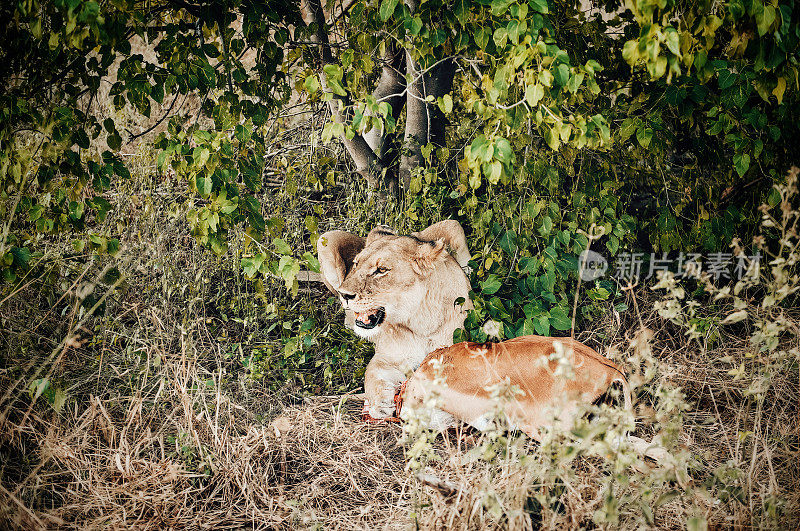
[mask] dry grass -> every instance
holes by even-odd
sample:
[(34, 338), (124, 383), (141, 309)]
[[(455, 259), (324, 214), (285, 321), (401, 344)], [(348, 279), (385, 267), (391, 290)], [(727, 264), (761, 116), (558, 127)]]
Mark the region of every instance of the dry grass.
[[(123, 252), (114, 260), (68, 255), (69, 241), (56, 241), (21, 289), (0, 304), (0, 523), (9, 528), (172, 528), (479, 529), (508, 529), (605, 527), (638, 528), (646, 525), (642, 504), (655, 506), (651, 526), (682, 530), (693, 517), (719, 528), (793, 528), (800, 517), (800, 440), (797, 354), (800, 344), (797, 333), (785, 333), (780, 350), (795, 353), (795, 360), (771, 375), (765, 400), (759, 402), (745, 392), (763, 361), (748, 343), (753, 331), (743, 323), (705, 348), (685, 337), (683, 330), (660, 319), (652, 309), (656, 295), (642, 291), (635, 295), (642, 322), (631, 314), (618, 321), (609, 316), (578, 337), (626, 365), (638, 386), (637, 435), (649, 439), (676, 429), (670, 464), (645, 463), (628, 452), (609, 452), (600, 432), (585, 441), (573, 434), (557, 434), (541, 445), (499, 432), (454, 434), (436, 438), (430, 447), (436, 458), (411, 471), (403, 443), (399, 426), (367, 425), (359, 419), (360, 404), (348, 399), (298, 396), (297, 388), (270, 390), (263, 381), (248, 378), (239, 358), (225, 355), (232, 343), (273, 343), (279, 356), (281, 341), (261, 332), (263, 305), (254, 305), (253, 286), (237, 276), (237, 265), (211, 257), (187, 237), (174, 185), (153, 174), (143, 152), (141, 176), (126, 190), (116, 219), (128, 220), (121, 233)], [(55, 412), (56, 397), (32, 399), (31, 382), (46, 376), (63, 394), (64, 406)], [(286, 314), (325, 307), (326, 293), (311, 289)], [(617, 426), (616, 409), (600, 407), (589, 426)], [(90, 294), (106, 305), (104, 316), (90, 317), (82, 305)], [(118, 290), (102, 276), (109, 266), (117, 266), (125, 277)], [(665, 408), (679, 389), (687, 396), (687, 411)], [(644, 347), (632, 334), (642, 324), (654, 334)], [(224, 304), (232, 304), (245, 324), (223, 319)], [(743, 363), (747, 369), (743, 378), (729, 373)], [(800, 330), (800, 318), (792, 315), (789, 330)], [(281, 300), (279, 291), (267, 291), (264, 298)], [(340, 344), (354, 343), (356, 339), (343, 335)], [(323, 310), (322, 319), (341, 319)]]
[[(1, 519), (13, 528), (269, 528), (382, 529), (407, 528), (510, 529), (594, 527), (594, 513), (603, 507), (610, 480), (621, 500), (646, 486), (647, 476), (672, 473), (665, 467), (650, 464), (643, 470), (630, 469), (619, 456), (602, 457), (584, 450), (575, 460), (559, 461), (558, 445), (577, 444), (574, 437), (555, 439), (540, 447), (524, 439), (497, 434), (451, 433), (434, 441), (436, 459), (427, 463), (420, 476), (407, 469), (398, 425), (368, 425), (359, 420), (360, 403), (343, 397), (310, 397), (295, 403), (275, 400), (275, 395), (255, 385), (245, 387), (225, 375), (227, 370), (202, 321), (183, 331), (165, 325), (168, 315), (154, 309), (139, 312), (135, 327), (151, 336), (138, 348), (147, 355), (137, 365), (111, 354), (89, 379), (83, 379), (81, 398), (68, 401), (59, 414), (41, 400), (33, 405), (25, 393), (13, 393), (4, 400), (0, 429), (2, 459)], [(654, 513), (657, 528), (684, 528), (686, 519), (699, 512), (716, 527), (790, 527), (800, 513), (797, 409), (797, 373), (782, 375), (773, 382), (774, 390), (761, 411), (742, 395), (744, 384), (726, 373), (730, 364), (713, 361), (729, 355), (736, 364), (749, 351), (746, 341), (726, 336), (722, 347), (704, 352), (665, 325), (652, 343), (662, 371), (656, 382), (639, 390), (640, 433), (649, 437), (655, 389), (673, 383), (683, 388), (691, 402), (678, 445), (695, 456), (688, 485), (675, 478), (658, 485), (662, 495), (672, 490), (681, 494)], [(88, 351), (80, 344), (57, 359), (57, 370), (81, 374)], [(634, 323), (623, 323), (622, 330), (606, 323), (607, 340), (625, 352), (623, 331)], [(782, 499), (782, 516), (767, 520), (762, 503), (771, 496)], [(636, 505), (623, 505), (618, 525), (636, 528)], [(735, 480), (714, 479), (725, 464), (747, 472)], [(8, 367), (2, 374), (2, 389), (9, 390), (20, 373)], [(613, 480), (621, 465), (629, 485)], [(660, 322), (654, 316), (644, 316), (651, 328)], [(539, 498), (558, 502), (541, 506)]]
[[(153, 397), (138, 395), (107, 402), (95, 397), (86, 408), (65, 410), (60, 417), (31, 415), (23, 427), (6, 418), (2, 431), (11, 438), (26, 439), (31, 448), (37, 448), (37, 468), (18, 484), (7, 484), (3, 493), (5, 517), (17, 527), (110, 528), (290, 528), (320, 524), (327, 528), (343, 529), (387, 527), (385, 508), (392, 507), (401, 512), (408, 503), (402, 472), (402, 451), (397, 445), (397, 431), (372, 428), (358, 421), (355, 405), (342, 407), (335, 400), (315, 400), (310, 404), (286, 408), (271, 424), (253, 423), (246, 413), (221, 393), (193, 393), (192, 387), (205, 384), (195, 363), (183, 357), (166, 360), (164, 384)], [(42, 503), (36, 510), (23, 509), (25, 499)], [(406, 517), (394, 523), (402, 528)]]

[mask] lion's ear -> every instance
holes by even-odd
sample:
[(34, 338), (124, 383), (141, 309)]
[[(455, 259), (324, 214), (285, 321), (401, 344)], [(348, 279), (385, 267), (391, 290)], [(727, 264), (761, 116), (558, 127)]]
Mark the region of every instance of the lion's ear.
[(465, 268), (471, 258), (463, 228), (457, 220), (445, 220), (434, 224), (423, 230), (412, 234), (412, 235), (424, 240), (432, 241), (441, 239), (450, 250), (460, 267)]
[(416, 254), (412, 262), (413, 267), (417, 270), (418, 273), (423, 273), (432, 270), (435, 266), (437, 261), (446, 254), (446, 246), (443, 239), (438, 239), (434, 241), (423, 241), (419, 242)]
[(347, 232), (335, 230), (327, 232), (320, 236), (317, 242), (318, 257), (324, 284), (335, 294), (351, 268), (355, 257), (365, 246), (364, 238)]
[(388, 236), (397, 236), (396, 231), (390, 227), (385, 225), (379, 225), (370, 231), (367, 237), (365, 246), (368, 246), (376, 240), (383, 237)]

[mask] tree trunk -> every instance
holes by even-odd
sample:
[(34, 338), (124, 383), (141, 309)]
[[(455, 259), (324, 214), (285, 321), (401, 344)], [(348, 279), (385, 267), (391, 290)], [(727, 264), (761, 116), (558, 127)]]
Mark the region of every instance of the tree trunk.
[[(414, 81), (408, 85), (406, 109), (407, 114), (402, 157), (400, 165), (400, 178), (404, 188), (408, 188), (414, 168), (424, 165), (421, 147), (429, 143), (439, 146), (445, 146), (445, 132), (446, 120), (435, 100), (451, 91), (455, 72), (455, 62), (450, 58), (443, 60), (423, 73), (415, 61), (407, 54), (406, 59), (407, 71)], [(426, 96), (433, 96), (434, 102), (425, 102)]]
[[(452, 57), (444, 60), (434, 67), (426, 76), (426, 88), (428, 88), (428, 93), (438, 98), (450, 93), (452, 90), (456, 68), (456, 64)], [(446, 146), (446, 130), (447, 120), (436, 102), (428, 104), (430, 120), (429, 124), (429, 141), (435, 145), (441, 147)]]
[[(406, 86), (406, 82), (402, 71), (404, 52), (390, 42), (387, 46), (380, 78), (372, 95), (378, 102), (386, 101), (390, 106), (393, 118), (397, 121), (405, 99), (404, 93)], [(386, 130), (373, 128), (364, 135), (365, 140), (384, 165), (388, 165), (387, 157), (391, 150), (391, 143), (386, 141)]]
[[(360, 135), (356, 134), (352, 139), (342, 138), (344, 145), (356, 166), (356, 170), (367, 182), (373, 188), (379, 188), (383, 177), (386, 173), (381, 161), (364, 138)], [(311, 40), (316, 43), (320, 50), (322, 65), (332, 64), (336, 62), (333, 56), (325, 26), (326, 23), (324, 13), (319, 0), (300, 0), (300, 10), (304, 21), (308, 26), (315, 25), (315, 30)], [(328, 103), (329, 108), (333, 118), (337, 123), (346, 123), (342, 110), (350, 105), (349, 98), (332, 93), (333, 97)], [(320, 70), (321, 85), (325, 92), (331, 93), (327, 85), (326, 78), (324, 71)], [(394, 188), (391, 183), (386, 183), (390, 189)]]
[[(379, 101), (386, 101), (390, 105), (393, 117), (397, 120), (404, 101), (406, 105), (406, 124), (399, 170), (395, 172), (391, 163), (392, 143), (387, 141), (386, 130), (374, 128), (363, 135), (356, 134), (352, 139), (341, 138), (358, 171), (372, 188), (378, 188), (382, 185), (392, 193), (399, 192), (399, 183), (408, 190), (413, 170), (424, 165), (422, 147), (430, 143), (442, 147), (445, 143), (445, 129), (446, 121), (435, 100), (451, 91), (455, 72), (455, 62), (449, 57), (426, 69), (421, 69), (408, 51), (399, 50), (397, 46), (390, 44), (387, 48), (381, 75), (373, 95)], [(306, 24), (315, 28), (312, 39), (319, 47), (323, 66), (336, 63), (332, 53), (326, 28), (325, 16), (319, 0), (300, 0), (300, 10)], [(346, 96), (332, 94), (332, 99), (328, 103), (334, 122), (345, 124), (346, 120), (342, 110), (352, 104)], [(323, 90), (330, 93), (324, 71), (320, 71), (320, 77)], [(416, 0), (406, 0), (405, 3), (413, 14), (417, 5)], [(433, 96), (434, 102), (424, 101), (429, 96)], [(404, 58), (406, 75), (402, 75)], [(407, 85), (407, 78), (412, 79), (411, 83)]]
[[(416, 168), (424, 165), (424, 159), (421, 148), (429, 143), (439, 146), (445, 145), (445, 129), (446, 121), (435, 100), (451, 91), (455, 72), (455, 63), (452, 58), (445, 59), (424, 70), (412, 58), (407, 50), (406, 55), (406, 72), (411, 81), (408, 85), (406, 101), (406, 126), (399, 172), (400, 180), (404, 188), (408, 189), (413, 171)], [(418, 5), (417, 0), (405, 0), (405, 4), (413, 15)], [(433, 96), (434, 102), (425, 101), (428, 96)]]

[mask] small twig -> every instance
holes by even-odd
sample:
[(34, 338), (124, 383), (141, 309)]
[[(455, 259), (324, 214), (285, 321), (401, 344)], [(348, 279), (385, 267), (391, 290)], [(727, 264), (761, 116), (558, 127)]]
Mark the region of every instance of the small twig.
[[(137, 134), (131, 134), (133, 133), (129, 130), (126, 131), (131, 135), (128, 140), (129, 143), (134, 140), (150, 132), (160, 125), (164, 120), (168, 116), (169, 116), (180, 93), (176, 93), (170, 106), (161, 118), (154, 124), (150, 127), (143, 131)], [(184, 96), (184, 102), (188, 94)]]
[(420, 472), (418, 472), (415, 477), (422, 483), (437, 489), (446, 496), (453, 496), (459, 492), (458, 486), (454, 484), (441, 479), (431, 474)]

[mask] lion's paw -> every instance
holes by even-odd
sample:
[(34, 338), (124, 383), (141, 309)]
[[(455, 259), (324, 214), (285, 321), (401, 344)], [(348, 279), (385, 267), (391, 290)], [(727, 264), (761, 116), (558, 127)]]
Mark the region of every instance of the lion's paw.
[(382, 419), (394, 416), (395, 410), (395, 406), (393, 402), (381, 402), (377, 404), (369, 406), (369, 414), (372, 418), (377, 419)]

